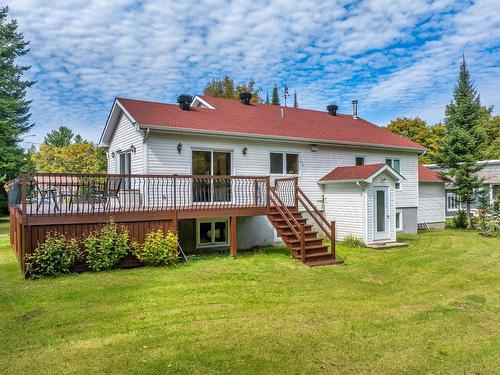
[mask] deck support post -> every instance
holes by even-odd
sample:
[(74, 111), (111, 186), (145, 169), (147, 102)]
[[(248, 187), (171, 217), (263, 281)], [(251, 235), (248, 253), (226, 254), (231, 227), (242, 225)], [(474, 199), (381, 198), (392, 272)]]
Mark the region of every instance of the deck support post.
[(237, 225), (237, 217), (235, 216), (231, 216), (230, 219), (230, 254), (231, 258), (236, 259), (237, 255), (237, 229), (236, 231)]
[(336, 223), (335, 221), (331, 221), (330, 226), (331, 234), (330, 238), (331, 244), (331, 249), (333, 256), (334, 259), (336, 259)]

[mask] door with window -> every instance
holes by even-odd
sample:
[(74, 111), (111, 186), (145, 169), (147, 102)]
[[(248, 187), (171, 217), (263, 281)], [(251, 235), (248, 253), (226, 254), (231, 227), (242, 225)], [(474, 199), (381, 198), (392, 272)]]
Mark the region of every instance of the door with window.
[[(130, 150), (125, 152), (121, 152), (119, 155), (119, 173), (121, 174), (130, 175), (131, 173), (131, 154)], [(129, 189), (131, 183), (130, 178), (123, 178), (122, 180), (123, 186), (125, 189)]]
[(374, 190), (374, 239), (386, 239), (390, 238), (390, 218), (388, 196), (388, 187), (375, 187)]
[(207, 150), (192, 150), (192, 174), (200, 177), (193, 180), (192, 188), (193, 202), (227, 202), (231, 201), (231, 179), (220, 179), (204, 178), (201, 176), (230, 176), (232, 168), (232, 156), (231, 152)]

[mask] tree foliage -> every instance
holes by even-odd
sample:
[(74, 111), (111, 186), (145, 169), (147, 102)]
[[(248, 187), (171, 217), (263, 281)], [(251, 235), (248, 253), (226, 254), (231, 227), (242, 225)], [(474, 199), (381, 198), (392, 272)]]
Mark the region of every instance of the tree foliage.
[(474, 190), (482, 187), (482, 182), (477, 175), (484, 165), (477, 163), (482, 157), (482, 147), (484, 140), (484, 135), (479, 126), (483, 114), (480, 99), (471, 81), (469, 72), (464, 58), (462, 58), (458, 80), (451, 103), (446, 108), (445, 116), (446, 134), (441, 143), (440, 151), (438, 155), (438, 161), (445, 174), (454, 180), (457, 195), (460, 201), (466, 204), (468, 228), (472, 227), (470, 207), (474, 196)]
[(50, 146), (46, 144), (41, 145), (39, 151), (31, 152), (30, 157), (36, 172), (61, 173), (101, 173), (106, 171), (106, 158), (105, 151), (101, 148), (99, 148), (88, 142), (75, 143), (65, 147)]
[(280, 105), (280, 102), (278, 88), (276, 84), (275, 84), (273, 88), (272, 95), (271, 104), (274, 105)]
[[(30, 117), (30, 101), (26, 99), (26, 91), (35, 81), (21, 79), (25, 72), (29, 70), (31, 66), (19, 65), (15, 61), (29, 52), (29, 42), (24, 40), (23, 34), (18, 31), (18, 25), (16, 20), (7, 20), (8, 7), (1, 7), (0, 12), (0, 182), (18, 175), (24, 166), (25, 158), (24, 150), (18, 145), (22, 136), (28, 132), (32, 125), (29, 121)], [(6, 193), (0, 187), (0, 209), (4, 209)]]
[[(61, 126), (57, 129), (53, 130), (45, 136), (44, 143), (50, 146), (63, 147), (69, 146), (72, 142), (75, 135), (73, 131), (69, 127)], [(77, 136), (81, 143), (81, 138), (78, 134)], [(78, 143), (80, 142), (75, 142)]]
[(204, 89), (204, 95), (216, 97), (228, 98), (233, 99), (239, 99), (239, 94), (244, 92), (248, 92), (252, 93), (252, 102), (255, 103), (260, 102), (260, 96), (261, 90), (255, 88), (256, 82), (251, 78), (247, 83), (243, 82), (239, 84), (235, 84), (233, 79), (232, 79), (226, 75), (221, 79), (213, 79), (207, 83)]

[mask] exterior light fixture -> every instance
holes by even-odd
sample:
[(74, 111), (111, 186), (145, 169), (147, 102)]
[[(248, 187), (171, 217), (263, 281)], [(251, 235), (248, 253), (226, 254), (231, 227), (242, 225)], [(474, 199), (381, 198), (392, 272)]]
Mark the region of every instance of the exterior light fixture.
[(247, 147), (244, 147), (242, 151), (243, 155), (247, 155), (248, 150)]
[(182, 145), (183, 147), (182, 143), (178, 143), (177, 146), (177, 150), (180, 155), (182, 148)]
[(111, 152), (111, 156), (114, 160), (115, 156), (115, 152), (113, 152), (115, 151)]
[(311, 150), (312, 152), (316, 152), (318, 150), (318, 146), (315, 144), (311, 144)]
[(131, 151), (134, 155), (136, 152), (136, 147), (133, 145), (131, 145), (130, 148)]

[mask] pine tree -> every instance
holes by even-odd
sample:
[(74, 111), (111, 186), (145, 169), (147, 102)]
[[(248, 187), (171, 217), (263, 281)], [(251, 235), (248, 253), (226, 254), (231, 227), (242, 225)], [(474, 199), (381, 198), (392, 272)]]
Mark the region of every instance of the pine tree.
[[(18, 25), (16, 20), (7, 20), (8, 7), (1, 7), (0, 12), (0, 182), (17, 175), (22, 169), (26, 159), (24, 150), (19, 145), (22, 135), (26, 134), (33, 125), (29, 123), (30, 115), (30, 101), (26, 99), (26, 89), (33, 85), (35, 81), (22, 80), (22, 75), (31, 67), (16, 64), (16, 59), (27, 54), (29, 42), (25, 41), (22, 33), (17, 31)], [(4, 208), (6, 194), (0, 185), (0, 209)]]
[[(69, 127), (61, 126), (57, 129), (52, 131), (45, 136), (44, 143), (50, 146), (61, 147), (65, 147), (71, 145), (74, 135), (73, 131)], [(80, 139), (81, 141), (81, 136)]]
[(265, 104), (269, 105), (270, 103), (269, 94), (270, 93), (266, 92), (266, 97)]
[(273, 89), (272, 94), (271, 104), (274, 105), (280, 105), (280, 101), (279, 97), (278, 88), (276, 84), (275, 84)]
[(298, 104), (297, 93), (298, 92), (294, 91), (294, 102), (293, 106), (294, 108), (298, 108)]
[(483, 140), (483, 134), (477, 126), (481, 118), (481, 109), (480, 98), (471, 81), (465, 58), (462, 58), (458, 80), (451, 103), (446, 107), (445, 118), (446, 134), (441, 144), (438, 161), (445, 174), (453, 179), (457, 195), (461, 203), (466, 205), (467, 222), (468, 228), (472, 228), (471, 209), (471, 203), (474, 198), (474, 191), (483, 185), (477, 174), (484, 166), (477, 162), (481, 159), (481, 144)]

